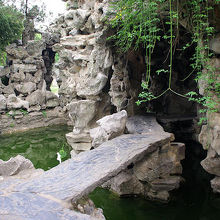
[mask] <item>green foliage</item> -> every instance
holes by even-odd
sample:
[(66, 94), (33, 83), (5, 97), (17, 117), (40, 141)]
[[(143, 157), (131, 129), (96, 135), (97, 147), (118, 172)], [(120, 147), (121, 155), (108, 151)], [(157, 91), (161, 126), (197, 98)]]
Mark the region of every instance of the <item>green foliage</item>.
[(28, 111), (23, 109), (20, 109), (20, 111), (24, 116), (27, 115), (28, 115)]
[[(131, 49), (136, 49), (140, 47), (145, 48), (146, 52), (146, 80), (141, 85), (143, 90), (139, 95), (140, 100), (136, 101), (138, 105), (158, 98), (162, 96), (167, 92), (170, 91), (177, 95), (198, 103), (203, 105), (207, 110), (212, 112), (215, 111), (216, 101), (212, 100), (213, 92), (219, 94), (220, 87), (219, 84), (215, 84), (215, 78), (213, 74), (214, 71), (209, 61), (212, 55), (208, 50), (210, 36), (213, 36), (214, 28), (210, 26), (209, 15), (213, 9), (208, 0), (193, 0), (189, 1), (169, 0), (125, 0), (113, 1), (112, 8), (112, 13), (109, 15), (108, 20), (111, 26), (116, 29), (116, 33), (108, 39), (115, 41), (115, 46), (119, 47), (120, 52), (125, 52)], [(172, 89), (171, 85), (172, 79), (173, 57), (175, 50), (175, 40), (178, 40), (179, 30), (179, 17), (183, 15), (188, 18), (188, 22), (192, 27), (193, 38), (191, 43), (187, 43), (184, 47), (183, 50), (196, 44), (195, 54), (191, 58), (193, 62), (192, 65), (193, 70), (183, 81), (189, 78), (191, 75), (196, 73), (196, 80), (197, 80), (204, 76), (201, 70), (206, 69), (205, 79), (209, 85), (206, 90), (206, 96), (202, 97), (192, 92), (187, 94), (188, 95), (178, 93)], [(169, 65), (168, 69), (160, 69), (152, 73), (151, 66), (151, 61), (156, 43), (162, 39), (166, 40), (170, 44), (169, 59)], [(160, 94), (156, 96), (150, 91), (150, 76), (153, 74), (168, 74), (168, 88), (166, 89)], [(164, 24), (168, 29), (161, 30), (161, 24)], [(186, 10), (179, 11), (180, 4)], [(215, 0), (216, 5), (220, 2), (219, 0)]]
[(42, 114), (44, 118), (47, 118), (47, 112), (46, 111), (42, 111)]
[(5, 56), (4, 51), (6, 46), (13, 42), (14, 41), (21, 38), (21, 36), (23, 28), (23, 18), (20, 12), (18, 12), (15, 8), (8, 6), (6, 6), (1, 3), (0, 4), (0, 52), (1, 62), (4, 62)]
[(41, 40), (42, 40), (42, 34), (38, 33), (35, 34), (35, 39), (36, 41)]
[(2, 51), (1, 53), (0, 51), (0, 66), (5, 66), (6, 64), (6, 60), (7, 56), (6, 52)]
[(67, 153), (64, 149), (64, 144), (61, 149), (60, 151), (59, 149), (59, 153), (61, 157), (61, 159), (64, 159), (67, 155)]
[(56, 53), (55, 56), (55, 63), (57, 63), (58, 62), (60, 58), (59, 53)]

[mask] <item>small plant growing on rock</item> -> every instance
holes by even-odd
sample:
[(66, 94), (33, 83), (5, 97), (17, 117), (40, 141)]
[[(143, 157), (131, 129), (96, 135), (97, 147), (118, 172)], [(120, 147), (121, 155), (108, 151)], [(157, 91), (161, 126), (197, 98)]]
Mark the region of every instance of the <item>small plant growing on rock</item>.
[(44, 118), (47, 118), (47, 115), (46, 111), (42, 111), (42, 114)]

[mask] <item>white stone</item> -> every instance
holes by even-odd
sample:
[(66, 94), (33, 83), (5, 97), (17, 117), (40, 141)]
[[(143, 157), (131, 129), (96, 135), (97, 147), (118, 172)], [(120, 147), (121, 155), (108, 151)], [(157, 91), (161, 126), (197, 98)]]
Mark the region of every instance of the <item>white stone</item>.
[(123, 111), (110, 115), (104, 117), (96, 122), (99, 126), (99, 127), (92, 129), (90, 129), (90, 135), (93, 141), (92, 142), (92, 146), (95, 148), (102, 144), (104, 142), (118, 136), (122, 135), (124, 132), (125, 127), (127, 119), (127, 113), (124, 109)]

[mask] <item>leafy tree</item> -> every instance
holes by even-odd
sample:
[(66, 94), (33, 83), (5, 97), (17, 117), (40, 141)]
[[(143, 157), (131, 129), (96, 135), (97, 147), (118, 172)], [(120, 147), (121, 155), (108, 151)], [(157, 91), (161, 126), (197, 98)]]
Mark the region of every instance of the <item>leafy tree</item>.
[(22, 35), (22, 41), (23, 45), (26, 45), (29, 39), (30, 40), (34, 40), (35, 34), (35, 22), (40, 22), (44, 21), (45, 15), (46, 7), (44, 3), (39, 4), (35, 4), (33, 0), (0, 0), (2, 2), (6, 5), (8, 5), (13, 8), (15, 8), (21, 12), (23, 14), (24, 18), (24, 23), (23, 21), (24, 29)]
[(21, 36), (23, 29), (23, 17), (21, 13), (17, 11), (14, 7), (9, 6), (5, 6), (1, 0), (0, 3), (0, 58), (1, 62), (5, 57), (4, 53), (5, 47), (14, 41), (21, 38)]

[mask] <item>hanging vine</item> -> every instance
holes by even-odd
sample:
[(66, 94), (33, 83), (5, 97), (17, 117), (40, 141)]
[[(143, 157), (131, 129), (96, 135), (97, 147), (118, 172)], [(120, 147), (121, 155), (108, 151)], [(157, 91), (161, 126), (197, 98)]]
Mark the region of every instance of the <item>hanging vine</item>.
[[(202, 111), (215, 111), (216, 102), (212, 100), (210, 90), (213, 90), (213, 85), (215, 78), (212, 73), (216, 72), (210, 64), (210, 58), (212, 55), (209, 50), (209, 40), (214, 32), (214, 28), (210, 26), (209, 19), (209, 14), (213, 9), (209, 4), (209, 0), (193, 0), (189, 1), (169, 0), (125, 0), (119, 0), (113, 2), (113, 11), (116, 11), (115, 16), (110, 18), (110, 24), (117, 30), (115, 35), (111, 36), (110, 39), (114, 40), (116, 46), (118, 46), (122, 52), (125, 52), (132, 48), (136, 49), (140, 47), (144, 47), (146, 52), (145, 56), (146, 62), (146, 80), (141, 83), (143, 91), (139, 95), (138, 106), (142, 103), (157, 99), (169, 91), (177, 95), (202, 104), (207, 109)], [(172, 80), (173, 58), (175, 51), (175, 45), (178, 40), (179, 28), (179, 14), (182, 13), (179, 9), (181, 3), (187, 9), (185, 17), (190, 17), (189, 23), (192, 27), (192, 34), (193, 32), (192, 42), (185, 45), (183, 50), (191, 46), (196, 44), (195, 53), (192, 58), (192, 71), (181, 81), (184, 81), (193, 76), (198, 81), (202, 77), (207, 81), (209, 85), (207, 89), (206, 96), (200, 97), (196, 92), (191, 91), (186, 94), (181, 94), (172, 89)], [(162, 38), (169, 41), (169, 69), (158, 69), (155, 74), (168, 74), (168, 88), (156, 96), (150, 91), (151, 64), (152, 56), (156, 43)], [(168, 34), (164, 33), (160, 28), (161, 16), (165, 22), (165, 23), (169, 28)], [(215, 84), (214, 88), (217, 92), (220, 86)], [(207, 69), (207, 74), (202, 74), (202, 69)], [(219, 4), (220, 0), (214, 0), (213, 4)]]

